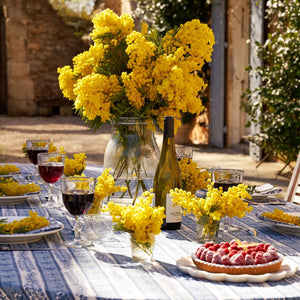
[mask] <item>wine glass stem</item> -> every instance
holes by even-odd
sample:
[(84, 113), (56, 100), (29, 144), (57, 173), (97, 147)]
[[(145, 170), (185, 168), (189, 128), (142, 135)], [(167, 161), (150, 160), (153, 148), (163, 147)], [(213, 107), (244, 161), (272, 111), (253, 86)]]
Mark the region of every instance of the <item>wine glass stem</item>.
[(56, 204), (55, 203), (53, 195), (53, 184), (49, 183), (48, 185), (50, 189), (48, 202), (52, 204)]
[(81, 239), (81, 231), (82, 227), (80, 218), (78, 217), (80, 216), (75, 216), (74, 234), (74, 240), (76, 241), (80, 241)]
[(36, 184), (41, 183), (40, 177), (38, 169), (38, 165), (34, 165), (35, 169), (35, 173), (34, 176), (35, 182), (38, 183)]

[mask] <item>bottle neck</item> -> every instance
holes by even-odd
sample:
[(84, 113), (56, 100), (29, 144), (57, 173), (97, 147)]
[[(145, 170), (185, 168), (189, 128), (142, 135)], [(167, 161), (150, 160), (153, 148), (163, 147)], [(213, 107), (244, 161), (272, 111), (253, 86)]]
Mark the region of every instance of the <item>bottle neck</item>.
[(174, 137), (171, 137), (167, 135), (164, 135), (163, 138), (162, 148), (161, 151), (161, 155), (165, 157), (162, 158), (162, 160), (168, 160), (167, 157), (172, 160), (173, 159), (177, 159), (176, 157), (175, 144)]
[(164, 138), (173, 138), (174, 140), (174, 118), (169, 116), (168, 116), (164, 118)]

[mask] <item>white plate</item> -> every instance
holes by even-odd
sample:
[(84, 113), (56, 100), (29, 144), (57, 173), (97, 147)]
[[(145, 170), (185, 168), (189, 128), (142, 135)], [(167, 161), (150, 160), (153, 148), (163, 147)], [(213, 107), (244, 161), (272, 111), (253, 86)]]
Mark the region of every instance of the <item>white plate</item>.
[(281, 199), (274, 196), (271, 196), (267, 195), (266, 197), (262, 198), (252, 197), (252, 199), (251, 200), (247, 199), (245, 201), (253, 205), (263, 204), (269, 205), (267, 204), (276, 205), (286, 205), (287, 202), (286, 201)]
[(241, 274), (243, 275), (233, 275), (222, 273), (212, 273), (198, 269), (194, 264), (190, 255), (185, 257), (182, 257), (176, 261), (178, 268), (183, 272), (197, 278), (203, 279), (207, 279), (213, 281), (239, 282), (247, 282), (258, 283), (268, 281), (276, 281), (293, 276), (296, 272), (298, 268), (297, 266), (292, 266), (285, 264), (282, 265), (280, 269), (276, 272), (257, 275)]
[[(295, 225), (281, 222), (277, 221), (264, 217), (260, 214), (256, 214), (257, 218), (263, 222), (263, 224), (267, 225), (268, 226), (272, 229), (278, 232), (282, 233), (295, 235), (300, 236), (300, 226)], [(288, 213), (292, 215), (294, 213)]]
[[(8, 235), (4, 234), (0, 234), (0, 244), (19, 244), (24, 243), (35, 242), (41, 239), (45, 236), (56, 233), (60, 231), (64, 228), (64, 226), (61, 222), (57, 221), (52, 221), (57, 223), (59, 227), (57, 228), (46, 231), (35, 233), (12, 234)], [(9, 217), (1, 216), (0, 218), (3, 219), (7, 219), (8, 223), (12, 222), (15, 220), (19, 220), (26, 217), (27, 216), (19, 216)], [(53, 225), (53, 223), (50, 222), (50, 225)]]
[(0, 197), (0, 205), (14, 205), (23, 203), (23, 202), (33, 196), (39, 195), (40, 194), (39, 190), (38, 192), (31, 193), (23, 195), (17, 196), (4, 196)]
[(0, 174), (0, 178), (8, 178), (16, 176), (21, 174), (21, 172), (14, 172), (16, 173), (12, 173), (3, 175)]
[(277, 186), (274, 186), (270, 184), (264, 184), (264, 185), (257, 187), (256, 187), (254, 192), (252, 194), (251, 192), (252, 200), (254, 201), (265, 200), (268, 196), (273, 195), (273, 196), (278, 195), (282, 192), (282, 188)]

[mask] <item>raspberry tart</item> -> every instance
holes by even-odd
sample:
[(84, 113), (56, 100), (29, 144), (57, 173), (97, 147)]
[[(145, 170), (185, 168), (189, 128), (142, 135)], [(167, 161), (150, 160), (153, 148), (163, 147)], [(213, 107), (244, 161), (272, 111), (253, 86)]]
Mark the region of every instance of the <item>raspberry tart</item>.
[(200, 269), (214, 273), (225, 273), (234, 275), (241, 274), (249, 274), (256, 275), (274, 272), (280, 269), (284, 257), (276, 251), (275, 247), (268, 243), (253, 243), (241, 242), (238, 240), (234, 240), (230, 242), (223, 242), (219, 244), (213, 242), (209, 242), (200, 246), (194, 254), (192, 254), (192, 259), (195, 265)]

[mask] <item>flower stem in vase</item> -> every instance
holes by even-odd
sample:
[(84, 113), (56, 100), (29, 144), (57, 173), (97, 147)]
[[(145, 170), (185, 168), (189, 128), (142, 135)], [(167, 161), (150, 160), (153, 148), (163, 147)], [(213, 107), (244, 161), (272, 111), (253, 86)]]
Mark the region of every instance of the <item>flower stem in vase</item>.
[(204, 243), (210, 241), (217, 241), (218, 234), (219, 230), (220, 221), (214, 220), (208, 216), (206, 215), (205, 215), (200, 218), (196, 218), (196, 226), (197, 242), (200, 243)]
[(131, 240), (130, 238), (131, 244), (132, 258), (134, 261), (141, 262), (149, 262), (152, 260), (154, 247), (155, 242), (155, 238), (154, 234), (151, 234), (148, 241), (144, 242), (139, 242), (135, 239), (134, 234), (131, 234)]
[(147, 122), (136, 118), (121, 118), (118, 123), (112, 123), (112, 133), (111, 138), (106, 147), (104, 157), (104, 168), (111, 168), (111, 173), (115, 181), (120, 185), (126, 185), (127, 191), (120, 193), (116, 193), (109, 200), (119, 202), (126, 205), (134, 203), (137, 198), (141, 195), (143, 191), (147, 190), (145, 181), (149, 179), (153, 180), (156, 167), (158, 162), (159, 150), (154, 137), (154, 133), (149, 129), (147, 127)]

